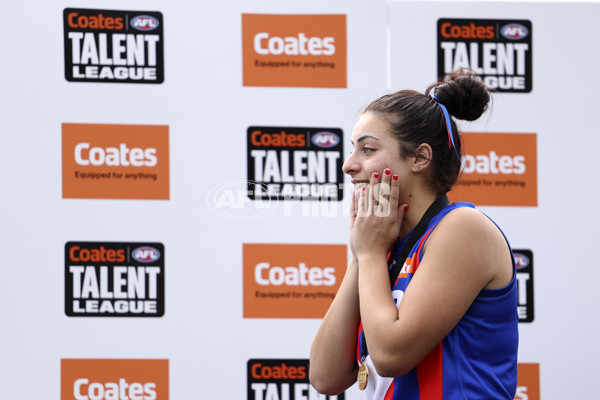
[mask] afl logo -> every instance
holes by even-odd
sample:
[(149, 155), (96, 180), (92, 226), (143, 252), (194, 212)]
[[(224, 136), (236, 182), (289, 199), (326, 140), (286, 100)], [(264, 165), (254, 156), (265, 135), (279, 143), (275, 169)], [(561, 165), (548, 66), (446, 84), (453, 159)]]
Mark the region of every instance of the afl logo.
[(335, 133), (323, 131), (314, 134), (311, 139), (312, 143), (317, 146), (323, 148), (329, 148), (337, 146), (340, 142), (340, 138)]
[(146, 15), (140, 15), (133, 18), (130, 23), (133, 28), (139, 31), (145, 31), (143, 32), (151, 31), (159, 27), (159, 20), (154, 17)]
[(508, 39), (513, 40), (518, 40), (526, 38), (528, 35), (528, 29), (524, 26), (520, 24), (515, 23), (511, 23), (506, 25), (502, 27), (500, 31), (502, 36)]
[[(275, 210), (278, 204), (278, 200), (273, 194), (269, 193), (268, 186), (260, 182), (250, 181), (234, 180), (221, 183), (210, 190), (206, 198), (207, 205), (211, 211), (218, 215), (229, 219), (242, 220), (258, 219), (269, 214)], [(255, 202), (250, 202), (251, 198)]]
[(148, 246), (145, 246), (136, 248), (132, 252), (132, 257), (137, 261), (141, 263), (148, 263), (157, 261), (160, 257), (160, 252), (156, 249), (152, 247)]
[(520, 269), (527, 267), (530, 263), (530, 261), (528, 257), (523, 254), (519, 253), (514, 253), (514, 258), (517, 270)]

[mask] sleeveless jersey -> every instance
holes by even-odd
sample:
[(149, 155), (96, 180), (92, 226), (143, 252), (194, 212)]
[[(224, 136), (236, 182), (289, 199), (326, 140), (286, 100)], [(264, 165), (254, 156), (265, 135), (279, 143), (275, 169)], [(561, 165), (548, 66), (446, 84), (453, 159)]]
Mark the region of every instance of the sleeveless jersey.
[[(369, 373), (368, 385), (365, 390), (367, 399), (378, 400), (420, 400), (513, 399), (516, 391), (518, 334), (517, 291), (515, 262), (513, 257), (513, 277), (510, 283), (502, 289), (483, 289), (458, 323), (446, 337), (410, 372), (402, 376), (394, 378), (381, 377), (377, 374), (368, 352), (365, 360)], [(456, 208), (465, 207), (476, 208), (470, 203), (455, 203), (447, 206), (431, 220), (424, 235), (419, 239), (409, 253), (402, 269), (393, 287), (392, 293), (397, 306), (401, 302), (402, 296), (422, 260), (424, 244), (431, 233), (444, 216)], [(359, 336), (357, 354), (359, 362), (363, 343), (362, 323), (358, 331)], [(399, 254), (407, 239), (399, 239), (394, 246), (394, 253)]]

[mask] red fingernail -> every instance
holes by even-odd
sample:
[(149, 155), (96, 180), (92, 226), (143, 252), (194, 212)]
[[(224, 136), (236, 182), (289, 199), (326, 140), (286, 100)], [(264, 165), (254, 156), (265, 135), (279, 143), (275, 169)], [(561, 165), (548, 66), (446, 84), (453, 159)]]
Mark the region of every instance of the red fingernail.
[(363, 186), (362, 189), (364, 192), (366, 190), (366, 186)]
[(378, 173), (374, 173), (373, 176), (376, 180), (377, 179), (379, 178), (379, 174)]
[(385, 169), (384, 172), (386, 175), (390, 175), (391, 171), (390, 169)]
[(409, 206), (407, 205), (405, 205), (403, 209), (404, 211), (405, 212), (406, 212)]
[(397, 175), (393, 175), (393, 178), (392, 176), (393, 180), (397, 181), (399, 177)]

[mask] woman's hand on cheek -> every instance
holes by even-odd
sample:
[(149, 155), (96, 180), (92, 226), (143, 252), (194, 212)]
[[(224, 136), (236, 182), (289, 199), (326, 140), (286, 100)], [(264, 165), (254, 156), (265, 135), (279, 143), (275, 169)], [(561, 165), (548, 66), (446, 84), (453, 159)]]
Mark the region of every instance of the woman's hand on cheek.
[(358, 196), (359, 194), (357, 190), (353, 190), (351, 203), (350, 210), (349, 238), (349, 243), (353, 259), (357, 259), (357, 254), (354, 245), (354, 230), (356, 218)]
[(398, 237), (405, 212), (406, 205), (399, 205), (399, 187), (398, 176), (392, 174), (390, 170), (386, 169), (383, 174), (375, 173), (371, 176), (369, 186), (361, 188), (357, 194), (358, 198), (356, 206), (356, 216), (354, 221), (353, 238), (354, 251), (357, 256), (369, 254), (376, 255), (386, 255)]

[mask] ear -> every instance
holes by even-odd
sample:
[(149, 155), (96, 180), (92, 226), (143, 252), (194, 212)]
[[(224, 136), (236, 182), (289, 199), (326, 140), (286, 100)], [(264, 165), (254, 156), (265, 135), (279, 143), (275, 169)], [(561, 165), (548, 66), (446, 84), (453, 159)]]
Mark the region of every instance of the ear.
[(432, 158), (433, 154), (431, 147), (426, 143), (421, 143), (415, 151), (415, 155), (413, 159), (412, 168), (412, 172), (419, 172), (423, 171), (428, 168), (431, 163)]

